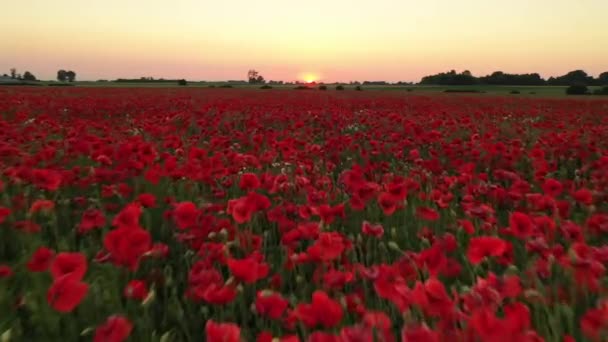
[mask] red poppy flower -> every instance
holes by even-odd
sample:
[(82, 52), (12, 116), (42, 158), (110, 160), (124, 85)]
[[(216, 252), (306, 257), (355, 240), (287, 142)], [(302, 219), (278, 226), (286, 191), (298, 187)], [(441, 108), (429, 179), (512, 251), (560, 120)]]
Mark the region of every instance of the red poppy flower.
[(71, 277), (75, 280), (78, 281), (82, 280), (87, 270), (87, 260), (85, 255), (81, 253), (77, 252), (73, 253), (63, 252), (57, 255), (51, 265), (51, 269), (50, 270), (53, 277), (55, 279), (66, 276)]
[(96, 328), (94, 337), (92, 342), (122, 342), (126, 340), (129, 336), (133, 328), (132, 323), (125, 317), (116, 315), (110, 317), (101, 325)]
[(425, 207), (418, 207), (417, 210), (417, 216), (422, 219), (424, 220), (431, 221), (435, 221), (439, 219), (440, 218), (440, 214), (435, 210), (431, 208)]
[(563, 189), (562, 185), (559, 181), (555, 179), (549, 178), (550, 179), (546, 179), (542, 186), (543, 192), (547, 195), (552, 197), (556, 197), (560, 195)]
[(268, 264), (261, 262), (254, 256), (250, 256), (243, 259), (236, 259), (230, 258), (227, 262), (229, 268), (231, 272), (235, 277), (237, 279), (246, 283), (253, 283), (268, 276), (269, 270)]
[(39, 247), (34, 253), (29, 260), (26, 265), (29, 271), (34, 272), (43, 272), (49, 269), (55, 255), (54, 251), (46, 247)]
[(103, 228), (106, 224), (106, 219), (104, 215), (100, 210), (96, 209), (89, 209), (84, 212), (82, 216), (81, 221), (78, 227), (78, 231), (80, 234), (84, 234), (96, 228)]
[(88, 285), (74, 277), (68, 274), (55, 279), (47, 293), (47, 300), (50, 306), (58, 312), (67, 313), (75, 309), (85, 297), (88, 291)]
[(287, 300), (283, 298), (280, 294), (267, 291), (258, 291), (255, 303), (256, 310), (259, 315), (265, 316), (271, 319), (279, 319), (283, 314), (287, 308), (289, 304)]
[(325, 292), (318, 290), (313, 293), (311, 304), (300, 304), (296, 307), (295, 312), (296, 315), (307, 327), (312, 328), (316, 327), (317, 325), (321, 325), (326, 328), (331, 328), (339, 324), (343, 316), (343, 310), (341, 304), (330, 298)]
[(127, 267), (132, 270), (136, 270), (139, 264), (140, 258), (151, 249), (151, 238), (149, 232), (140, 228), (130, 228), (124, 225), (124, 227), (112, 230), (113, 231), (108, 232), (104, 238), (104, 246), (110, 254), (111, 259), (115, 264)]
[(55, 205), (54, 201), (48, 200), (36, 200), (31, 206), (29, 212), (30, 214), (34, 214), (39, 212), (43, 212), (46, 213), (50, 212), (54, 209)]
[(362, 225), (362, 233), (369, 236), (373, 236), (378, 238), (382, 237), (384, 233), (384, 229), (382, 225), (380, 224), (372, 224), (367, 221), (364, 221)]
[(217, 323), (212, 320), (208, 320), (205, 327), (206, 339), (207, 342), (241, 342), (240, 331), (240, 327), (233, 323)]
[(382, 192), (378, 197), (378, 203), (380, 206), (384, 214), (388, 216), (392, 215), (397, 209), (398, 205), (398, 198), (391, 194), (386, 192)]
[(509, 218), (509, 229), (512, 234), (519, 238), (524, 239), (528, 237), (532, 234), (534, 226), (534, 222), (527, 214), (520, 212), (513, 212)]
[(480, 237), (475, 237), (470, 240), (467, 252), (467, 256), (469, 260), (472, 264), (479, 264), (485, 257), (494, 256), (496, 257), (501, 256), (506, 252), (508, 247), (508, 243), (500, 238), (491, 236), (482, 236)]
[(8, 278), (12, 276), (13, 274), (13, 272), (10, 266), (6, 265), (0, 265), (0, 279), (4, 278)]
[(259, 179), (256, 174), (250, 173), (245, 173), (241, 175), (241, 176), (239, 184), (239, 187), (244, 190), (254, 190), (259, 188), (261, 183)]
[(146, 208), (152, 208), (154, 207), (156, 202), (156, 198), (154, 195), (147, 193), (143, 193), (138, 196), (138, 200), (141, 205)]
[(130, 228), (139, 227), (139, 219), (141, 215), (142, 211), (141, 207), (139, 203), (131, 203), (124, 207), (114, 218), (112, 222), (112, 225), (118, 228), (124, 228), (122, 227)]
[(199, 215), (199, 211), (193, 202), (182, 202), (177, 204), (173, 212), (173, 217), (179, 229), (187, 229), (192, 227), (195, 225)]
[(11, 210), (7, 208), (3, 207), (0, 207), (0, 224), (2, 224), (11, 213)]
[(122, 294), (127, 298), (143, 301), (148, 295), (148, 290), (147, 286), (145, 282), (140, 280), (131, 280), (126, 286)]

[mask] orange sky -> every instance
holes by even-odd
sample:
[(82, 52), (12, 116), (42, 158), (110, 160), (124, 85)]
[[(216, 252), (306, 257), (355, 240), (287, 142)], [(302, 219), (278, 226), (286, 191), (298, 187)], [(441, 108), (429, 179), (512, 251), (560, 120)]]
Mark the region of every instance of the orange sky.
[(196, 80), (244, 79), (249, 68), (257, 68), (266, 79), (292, 80), (310, 78), (325, 81), (342, 81), (359, 80), (418, 81), (421, 76), (451, 69), (470, 69), (476, 76), (498, 70), (509, 72), (540, 72), (543, 76), (558, 75), (581, 68), (594, 76), (608, 69), (608, 31), (604, 22), (608, 7), (608, 0), (457, 0), (349, 0), (280, 0), (240, 1), (218, 0), (110, 0), (96, 1), (74, 0), (2, 0), (0, 26), (0, 74), (15, 66), (21, 72), (28, 70), (43, 79), (53, 78), (59, 68), (76, 70), (79, 79), (91, 79), (147, 76)]

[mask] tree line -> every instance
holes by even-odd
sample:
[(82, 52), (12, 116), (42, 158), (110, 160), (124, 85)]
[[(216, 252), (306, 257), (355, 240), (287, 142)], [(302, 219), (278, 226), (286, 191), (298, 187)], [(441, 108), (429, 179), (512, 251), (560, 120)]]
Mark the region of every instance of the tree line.
[(545, 80), (538, 73), (522, 74), (511, 74), (498, 71), (486, 76), (478, 77), (474, 76), (470, 71), (466, 70), (460, 73), (454, 70), (423, 77), (419, 84), (430, 85), (501, 85), (524, 86), (540, 86), (544, 85), (559, 86), (581, 85), (586, 86), (599, 86), (608, 85), (608, 72), (603, 72), (596, 78), (592, 77), (582, 70), (575, 70), (558, 77), (551, 77)]
[[(38, 81), (35, 75), (28, 71), (26, 71), (22, 74), (18, 73), (16, 68), (10, 68), (10, 74), (3, 74), (3, 77), (9, 77), (12, 79), (26, 81)], [(76, 79), (76, 72), (69, 70), (64, 70), (62, 69), (57, 71), (57, 75), (56, 77), (57, 81), (64, 82), (74, 82)]]

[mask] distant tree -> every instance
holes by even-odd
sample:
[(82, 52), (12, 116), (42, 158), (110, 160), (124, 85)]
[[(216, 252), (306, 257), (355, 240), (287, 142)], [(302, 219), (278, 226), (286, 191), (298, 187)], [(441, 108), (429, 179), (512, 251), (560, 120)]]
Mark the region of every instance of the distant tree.
[(335, 87), (337, 88), (335, 89), (340, 91), (345, 89), (343, 85), (338, 85)]
[(601, 73), (598, 77), (598, 84), (601, 85), (608, 85), (608, 71)]
[(11, 68), (10, 71), (10, 75), (12, 76), (9, 76), (13, 79), (14, 79), (18, 78), (15, 76), (17, 76), (17, 72), (16, 68)]
[(179, 81), (177, 82), (179, 86), (187, 86), (188, 84), (186, 80), (184, 79), (179, 79), (181, 80), (177, 80)]
[(38, 80), (36, 78), (31, 72), (27, 71), (23, 74), (23, 79), (27, 81), (34, 81)]
[(541, 85), (545, 84), (545, 82), (538, 73), (528, 74), (508, 74), (501, 71), (497, 71), (489, 75), (485, 76), (478, 79), (479, 83), (491, 85)]
[(71, 71), (67, 71), (66, 74), (67, 80), (70, 82), (74, 82), (76, 78), (76, 74), (75, 72), (70, 70)]
[(259, 74), (259, 72), (253, 69), (252, 69), (248, 71), (248, 82), (251, 84), (261, 84), (265, 83), (264, 77), (263, 76)]
[(60, 82), (65, 82), (67, 79), (67, 71), (66, 71), (62, 69), (57, 72), (57, 80)]
[(454, 70), (450, 70), (449, 72), (445, 73), (441, 73), (434, 75), (426, 76), (421, 79), (420, 84), (439, 85), (472, 85), (477, 83), (478, 79), (472, 75), (470, 71), (466, 70), (462, 73), (458, 73)]
[(565, 86), (574, 85), (591, 85), (595, 83), (593, 77), (589, 76), (585, 71), (581, 70), (574, 70), (562, 76), (556, 77), (552, 77), (546, 82), (550, 85), (561, 85)]
[(9, 77), (9, 75), (8, 74), (4, 74), (1, 76), (5, 77)]
[(578, 85), (573, 85), (569, 86), (566, 90), (566, 94), (569, 95), (584, 95), (589, 94), (589, 91), (587, 86), (583, 84), (576, 84)]

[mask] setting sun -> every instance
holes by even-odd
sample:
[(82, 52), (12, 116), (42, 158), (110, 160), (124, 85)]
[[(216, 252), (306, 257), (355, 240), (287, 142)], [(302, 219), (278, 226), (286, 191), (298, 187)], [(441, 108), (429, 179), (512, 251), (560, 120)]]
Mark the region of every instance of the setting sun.
[(319, 78), (318, 75), (317, 75), (313, 73), (303, 73), (301, 76), (301, 78), (304, 82), (309, 83), (317, 82)]

